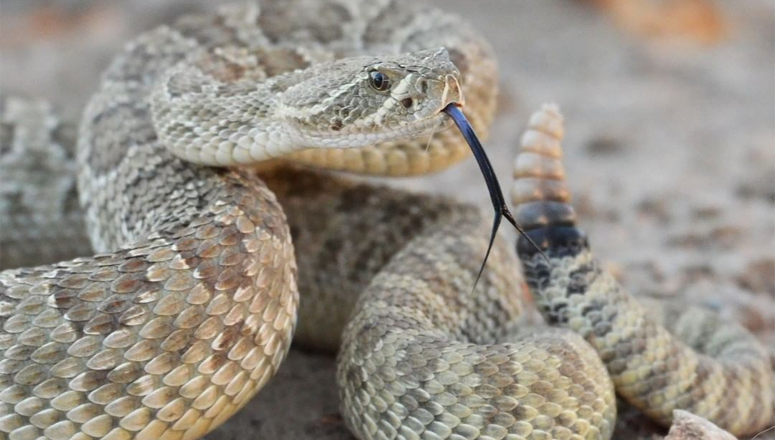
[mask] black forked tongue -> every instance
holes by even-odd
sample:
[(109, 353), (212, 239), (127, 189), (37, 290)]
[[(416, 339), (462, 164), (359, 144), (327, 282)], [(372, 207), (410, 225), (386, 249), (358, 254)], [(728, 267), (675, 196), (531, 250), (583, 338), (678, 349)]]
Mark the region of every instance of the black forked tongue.
[(459, 129), (469, 145), (478, 164), (486, 183), (494, 210), (494, 218), (488, 248), (475, 282), (475, 287), (483, 272), (501, 222), (504, 217), (541, 255), (547, 258), (540, 248), (525, 232), (517, 223), (507, 206), (499, 183), (488, 158), (481, 143), (478, 139), (473, 128), (460, 109), (458, 105), (452, 103), (442, 110), (451, 117)]

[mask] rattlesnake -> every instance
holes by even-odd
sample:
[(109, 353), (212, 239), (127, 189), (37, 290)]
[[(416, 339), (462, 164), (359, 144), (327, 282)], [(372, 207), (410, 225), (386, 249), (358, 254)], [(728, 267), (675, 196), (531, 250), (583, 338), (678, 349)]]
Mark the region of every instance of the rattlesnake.
[[(559, 162), (562, 122), (551, 107), (534, 116), (516, 164), (514, 198), (519, 219), (549, 259), (521, 241), (518, 247), (528, 281), (548, 322), (579, 331), (518, 329), (521, 281), (515, 257), (498, 241), (483, 277), (470, 292), (487, 244), (487, 222), (475, 209), (449, 201), (356, 184), (306, 170), (278, 168), (260, 171), (207, 168), (189, 162), (223, 165), (231, 158), (240, 163), (282, 156), (304, 164), (376, 174), (407, 175), (442, 169), (463, 158), (467, 147), (438, 112), (449, 102), (462, 101), (478, 133), (485, 134), (494, 112), (497, 77), (490, 47), (460, 19), (411, 2), (273, 2), (222, 9), (220, 13), (191, 16), (137, 38), (112, 65), (87, 109), (79, 133), (79, 190), (94, 248), (107, 253), (39, 268), (2, 271), (0, 431), (10, 438), (197, 438), (226, 420), (269, 380), (286, 354), (296, 322), (297, 275), (303, 296), (297, 339), (340, 349), (337, 374), (345, 421), (358, 438), (609, 438), (616, 413), (613, 390), (663, 423), (669, 423), (673, 407), (687, 408), (737, 433), (755, 432), (772, 418), (772, 376), (764, 351), (743, 331), (696, 310), (675, 323), (677, 332), (694, 337), (692, 347), (720, 358), (716, 361), (676, 341), (597, 267), (575, 222)], [(437, 130), (432, 142), (405, 138)]]

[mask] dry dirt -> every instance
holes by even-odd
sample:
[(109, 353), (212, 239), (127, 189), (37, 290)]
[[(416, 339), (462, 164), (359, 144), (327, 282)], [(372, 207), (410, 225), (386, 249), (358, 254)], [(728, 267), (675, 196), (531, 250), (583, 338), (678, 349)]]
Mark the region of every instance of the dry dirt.
[[(717, 3), (724, 35), (714, 42), (681, 34), (632, 32), (589, 3), (566, 0), (436, 1), (439, 6), (462, 14), (491, 39), (500, 60), (502, 96), (499, 115), (487, 147), (496, 170), (506, 187), (519, 134), (529, 114), (546, 101), (559, 103), (567, 120), (566, 163), (575, 201), (598, 257), (635, 293), (664, 296), (685, 295), (747, 325), (761, 337), (775, 357), (775, 4), (770, 0)], [(75, 118), (108, 61), (129, 37), (184, 12), (215, 2), (137, 0), (132, 2), (5, 0), (0, 31), (0, 85), (2, 93), (46, 97)], [(279, 374), (246, 409), (206, 438), (213, 439), (350, 439), (338, 415), (332, 356), (293, 350)], [(446, 193), (488, 207), (487, 192), (474, 162), (470, 161), (436, 176), (401, 180), (393, 184), (413, 190)], [(625, 425), (639, 426), (641, 419), (625, 416), (616, 438), (635, 438)]]

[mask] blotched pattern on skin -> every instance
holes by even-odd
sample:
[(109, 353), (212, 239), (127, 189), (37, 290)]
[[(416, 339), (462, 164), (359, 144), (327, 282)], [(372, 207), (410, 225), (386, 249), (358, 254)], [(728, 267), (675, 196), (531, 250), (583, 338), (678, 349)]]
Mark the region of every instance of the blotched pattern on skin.
[(734, 434), (756, 434), (772, 422), (775, 383), (767, 352), (755, 338), (738, 324), (724, 322), (716, 315), (704, 309), (677, 304), (644, 307), (624, 291), (614, 278), (599, 267), (583, 234), (576, 226), (576, 214), (570, 204), (570, 193), (565, 183), (560, 142), (563, 136), (562, 120), (556, 108), (548, 106), (531, 117), (530, 128), (523, 137), (522, 151), (515, 161), (512, 200), (516, 206), (516, 215), (535, 242), (541, 243), (548, 261), (521, 238), (518, 247), (528, 282), (541, 312), (548, 323), (573, 330), (592, 344), (605, 364), (619, 395), (660, 423), (670, 424), (675, 409), (683, 409), (708, 419)]
[(77, 131), (76, 124), (59, 118), (47, 102), (9, 97), (0, 97), (0, 230), (0, 269), (27, 266), (58, 261), (91, 254), (91, 247), (85, 233), (84, 217), (78, 202), (76, 179), (75, 143)]
[[(463, 158), (464, 142), (448, 134), (426, 151), (403, 139), (415, 132), (406, 127), (415, 121), (418, 135), (442, 120), (427, 111), (462, 98), (458, 75), (496, 77), (488, 46), (458, 19), (426, 7), (405, 2), (265, 2), (259, 6), (247, 5), (223, 8), (221, 13), (189, 16), (136, 38), (105, 72), (100, 88), (87, 107), (77, 135), (79, 193), (93, 247), (104, 254), (42, 267), (2, 272), (3, 360), (0, 364), (3, 384), (0, 430), (14, 437), (195, 438), (212, 429), (240, 407), (273, 375), (286, 353), (295, 325), (298, 299), (294, 253), (286, 220), (273, 194), (253, 174), (206, 168), (179, 159), (173, 152), (178, 139), (166, 128), (164, 99), (211, 95), (227, 100), (263, 83), (288, 91), (282, 103), (273, 103), (274, 117), (290, 114), (298, 120), (340, 114), (312, 108), (302, 88), (292, 89), (294, 83), (313, 78), (307, 97), (329, 92), (321, 62), (346, 70), (363, 59), (334, 61), (343, 56), (364, 55), (400, 70), (390, 79), (402, 86), (402, 75), (413, 76), (416, 90), (397, 89), (413, 102), (373, 122), (372, 131), (384, 131), (390, 144), (372, 151), (390, 158), (382, 174), (423, 173)], [(217, 101), (200, 100), (182, 109), (176, 122), (198, 126), (190, 132), (204, 140), (214, 128), (218, 137), (226, 134), (216, 128), (226, 114), (217, 115)], [(494, 88), (475, 95), (470, 114), (485, 131), (494, 110)], [(416, 28), (417, 34), (402, 37), (399, 26), (379, 27), (424, 13), (438, 17), (432, 29)], [(401, 97), (390, 93), (380, 100), (352, 102), (362, 117)], [(340, 168), (367, 171), (335, 149), (328, 150)], [(3, 126), (3, 143), (24, 134), (16, 120)], [(344, 119), (327, 127), (333, 140), (343, 137), (350, 121)], [(347, 99), (344, 80), (361, 81), (365, 66), (360, 66), (357, 77), (338, 77), (341, 99)], [(366, 32), (383, 35), (379, 49), (352, 32)], [(448, 34), (454, 29), (454, 38), (428, 42), (421, 34)], [(295, 68), (318, 68), (318, 75), (293, 75)], [(251, 105), (269, 104), (270, 95), (252, 96)], [(462, 66), (475, 65), (480, 70), (459, 72), (450, 59)], [(194, 67), (188, 75), (177, 75), (182, 62)], [(330, 14), (338, 16), (336, 23), (319, 19)], [(432, 82), (437, 77), (445, 78), (441, 89)], [(22, 151), (34, 145), (16, 142)], [(44, 135), (51, 127), (37, 123)], [(19, 121), (37, 124), (30, 116)], [(450, 51), (438, 49), (445, 40)]]

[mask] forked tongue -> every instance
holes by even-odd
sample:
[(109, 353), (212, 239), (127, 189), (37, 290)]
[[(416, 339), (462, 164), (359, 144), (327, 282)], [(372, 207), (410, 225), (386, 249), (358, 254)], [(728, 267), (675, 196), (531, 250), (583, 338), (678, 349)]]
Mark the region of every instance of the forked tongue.
[(499, 227), (503, 218), (513, 225), (520, 234), (537, 249), (537, 251), (546, 257), (538, 246), (516, 222), (507, 206), (498, 181), (482, 145), (478, 139), (473, 128), (460, 109), (458, 105), (453, 103), (445, 107), (443, 111), (451, 117), (468, 143), (479, 166), (488, 189), (494, 210), (494, 218), (487, 251), (474, 284), (474, 289), (485, 267)]

